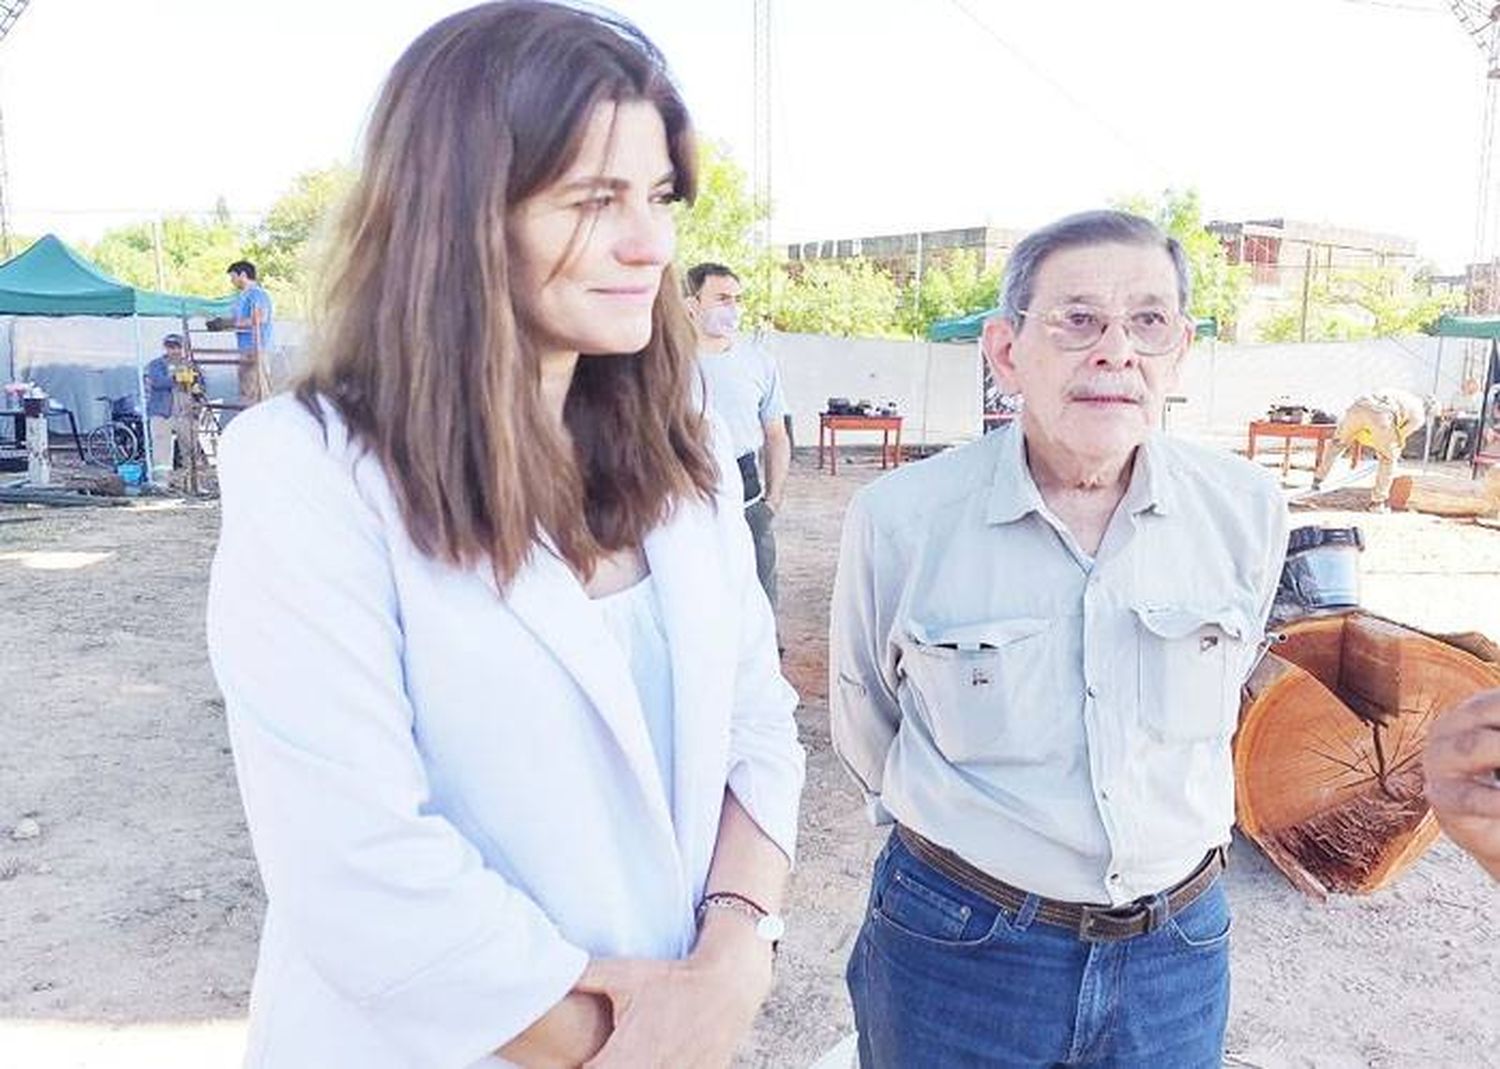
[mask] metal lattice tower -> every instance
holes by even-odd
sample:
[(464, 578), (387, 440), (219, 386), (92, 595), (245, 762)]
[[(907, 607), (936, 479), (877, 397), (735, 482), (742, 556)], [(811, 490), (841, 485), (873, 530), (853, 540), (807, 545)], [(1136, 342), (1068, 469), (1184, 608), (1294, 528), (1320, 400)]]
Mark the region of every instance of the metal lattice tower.
[(772, 0), (753, 0), (753, 36), (754, 54), (752, 91), (754, 112), (752, 155), (752, 176), (753, 200), (756, 210), (755, 241), (761, 261), (758, 284), (770, 311), (774, 265), (771, 254), (772, 172), (772, 137), (771, 133), (772, 91)]
[(1486, 58), (1486, 81), (1485, 102), (1479, 142), (1480, 151), (1473, 258), (1475, 264), (1487, 262), (1494, 253), (1493, 243), (1494, 237), (1490, 208), (1492, 179), (1492, 164), (1497, 97), (1500, 92), (1500, 5), (1482, 0), (1449, 0), (1449, 6), (1462, 27)]
[(29, 0), (0, 0), (0, 41), (4, 38), (24, 10), (28, 7)]
[[(7, 192), (8, 180), (6, 161), (3, 115), (0, 115), (0, 259), (7, 259), (12, 255)], [(0, 42), (4, 39), (28, 5), (29, 0), (0, 0)]]

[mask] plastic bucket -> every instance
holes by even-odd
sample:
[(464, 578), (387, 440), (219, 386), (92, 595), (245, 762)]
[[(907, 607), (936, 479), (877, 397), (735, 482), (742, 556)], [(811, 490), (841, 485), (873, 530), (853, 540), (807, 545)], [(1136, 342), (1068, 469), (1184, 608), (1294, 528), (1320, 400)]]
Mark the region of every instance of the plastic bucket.
[(1290, 535), (1287, 555), (1277, 596), (1278, 608), (1283, 603), (1294, 605), (1304, 614), (1356, 608), (1360, 603), (1359, 554), (1363, 549), (1362, 535), (1358, 527), (1330, 528), (1308, 526), (1295, 529)]
[(127, 461), (117, 464), (116, 470), (121, 479), (127, 494), (134, 494), (144, 482), (145, 472), (144, 463), (137, 461)]

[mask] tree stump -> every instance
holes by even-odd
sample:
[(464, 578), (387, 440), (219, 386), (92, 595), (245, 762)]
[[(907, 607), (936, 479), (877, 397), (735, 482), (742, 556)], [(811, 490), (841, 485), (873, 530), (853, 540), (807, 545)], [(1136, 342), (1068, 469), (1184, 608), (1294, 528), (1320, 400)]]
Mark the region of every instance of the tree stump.
[(1368, 893), (1393, 881), (1426, 850), (1439, 832), (1425, 797), (1420, 756), (1432, 721), (1472, 693), (1500, 685), (1500, 667), (1481, 657), (1493, 645), (1470, 641), (1466, 647), (1360, 611), (1345, 614), (1307, 618), (1280, 626), (1284, 641), (1262, 660), (1245, 686), (1235, 747), (1237, 819), (1241, 829), (1298, 888), (1321, 899), (1329, 893)]

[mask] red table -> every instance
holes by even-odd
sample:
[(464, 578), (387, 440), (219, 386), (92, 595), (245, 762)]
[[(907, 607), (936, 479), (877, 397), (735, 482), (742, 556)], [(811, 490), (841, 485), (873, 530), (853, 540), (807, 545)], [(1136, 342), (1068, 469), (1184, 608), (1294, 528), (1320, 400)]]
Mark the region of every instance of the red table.
[[(1289, 471), (1293, 440), (1308, 440), (1314, 444), (1314, 471), (1321, 463), (1325, 452), (1335, 433), (1336, 425), (1331, 423), (1310, 424), (1269, 421), (1251, 421), (1248, 428), (1247, 459), (1254, 460), (1257, 450), (1257, 439), (1263, 437), (1283, 439), (1283, 451), (1281, 474), (1284, 479)], [(1351, 464), (1357, 466), (1362, 451), (1357, 447), (1352, 451)]]
[[(822, 470), (824, 459), (825, 437), (827, 444), (830, 474), (837, 475), (837, 452), (836, 435), (839, 430), (878, 431), (882, 432), (881, 455), (881, 468), (898, 466), (902, 459), (901, 434), (902, 416), (867, 416), (820, 413), (818, 456), (818, 468)], [(894, 444), (890, 439), (894, 433)]]

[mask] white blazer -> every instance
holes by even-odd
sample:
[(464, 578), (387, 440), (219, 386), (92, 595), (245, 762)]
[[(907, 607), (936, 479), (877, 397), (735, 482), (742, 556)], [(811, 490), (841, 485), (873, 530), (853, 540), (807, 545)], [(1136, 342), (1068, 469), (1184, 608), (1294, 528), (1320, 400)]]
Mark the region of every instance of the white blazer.
[(459, 569), (426, 558), (411, 545), (378, 462), (350, 447), (343, 424), (330, 413), (327, 434), (297, 401), (283, 395), (235, 419), (219, 452), (223, 528), (212, 572), (208, 610), (208, 648), (226, 703), (239, 783), (269, 903), (252, 997), (247, 1066), (283, 1068), (441, 1069), (501, 1064), (488, 1056), (566, 994), (591, 956), (680, 957), (690, 949), (726, 784), (760, 827), (791, 857), (804, 763), (792, 716), (797, 697), (779, 672), (772, 614), (756, 579), (734, 460), (718, 451), (723, 483), (714, 503), (685, 504), (644, 542), (671, 650), (674, 700), (674, 808), (670, 810), (628, 665), (570, 569), (540, 548), (502, 595), (487, 568)]

